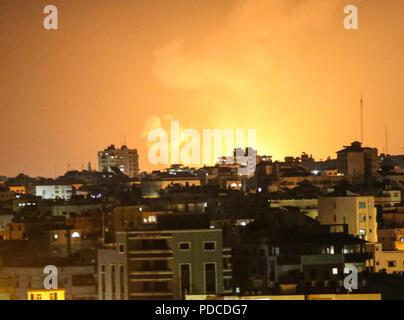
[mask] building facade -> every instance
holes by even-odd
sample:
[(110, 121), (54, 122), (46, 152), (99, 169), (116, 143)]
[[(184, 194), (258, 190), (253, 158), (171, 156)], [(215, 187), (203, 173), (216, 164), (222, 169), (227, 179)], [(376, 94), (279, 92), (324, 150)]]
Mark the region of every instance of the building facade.
[(57, 199), (70, 200), (72, 196), (73, 192), (73, 187), (70, 185), (37, 185), (39, 186), (35, 186), (35, 195), (39, 197), (42, 197), (42, 199)]
[(318, 221), (322, 224), (328, 225), (335, 224), (348, 224), (348, 233), (352, 235), (357, 236), (365, 240), (372, 242), (378, 242), (377, 229), (377, 211), (374, 205), (374, 196), (347, 196), (345, 197), (325, 197), (319, 199), (318, 214)]
[(367, 263), (368, 267), (371, 272), (376, 272), (385, 271), (387, 274), (398, 273), (404, 274), (404, 251), (393, 250), (389, 250), (383, 251), (381, 243), (367, 243), (366, 246), (366, 251), (371, 253), (371, 259), (369, 259)]
[(137, 176), (139, 169), (139, 162), (138, 153), (136, 149), (129, 149), (125, 144), (120, 148), (115, 148), (114, 144), (102, 151), (98, 151), (98, 170), (101, 172), (111, 172), (116, 168), (129, 177), (133, 178)]
[(376, 178), (379, 166), (378, 154), (378, 150), (375, 148), (362, 147), (362, 143), (355, 141), (350, 146), (346, 146), (341, 150), (337, 152), (337, 160), (338, 172), (342, 173), (351, 180), (352, 183), (358, 184), (362, 183), (367, 182), (372, 178)]
[(221, 294), (229, 289), (224, 286), (231, 286), (231, 264), (226, 263), (224, 268), (223, 263), (230, 253), (222, 248), (222, 231), (218, 229), (189, 229), (185, 230), (141, 230), (116, 233), (116, 246), (111, 249), (102, 249), (98, 251), (98, 263), (99, 299), (120, 299), (139, 300), (162, 299), (185, 299), (185, 294), (207, 294), (211, 293)]

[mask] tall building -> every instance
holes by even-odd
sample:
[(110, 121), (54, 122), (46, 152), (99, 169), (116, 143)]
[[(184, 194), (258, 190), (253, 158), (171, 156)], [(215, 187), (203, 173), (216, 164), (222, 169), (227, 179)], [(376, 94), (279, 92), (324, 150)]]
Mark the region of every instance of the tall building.
[(112, 300), (127, 299), (131, 300), (170, 299), (185, 299), (185, 294), (220, 294), (230, 291), (225, 287), (230, 285), (232, 271), (222, 264), (229, 253), (222, 246), (222, 229), (201, 229), (161, 230), (153, 230), (121, 231), (116, 232), (116, 247), (98, 250), (99, 300)]
[(356, 183), (360, 184), (369, 181), (372, 177), (376, 177), (378, 171), (379, 165), (378, 154), (378, 150), (375, 148), (362, 147), (362, 143), (355, 141), (349, 146), (344, 146), (344, 149), (337, 152), (337, 163), (338, 171), (343, 174), (350, 179), (351, 179), (352, 183)]
[(334, 224), (348, 224), (348, 233), (352, 235), (357, 236), (365, 240), (372, 242), (377, 242), (378, 229), (377, 231), (378, 224), (376, 220), (377, 210), (374, 205), (374, 196), (347, 196), (343, 197), (325, 197), (319, 199), (318, 208), (318, 219), (321, 224), (331, 225)]
[(121, 149), (115, 148), (114, 144), (102, 151), (98, 151), (98, 166), (100, 172), (111, 172), (115, 170), (119, 170), (130, 178), (134, 178), (137, 174), (139, 170), (139, 162), (137, 149), (129, 149), (126, 145), (122, 145)]

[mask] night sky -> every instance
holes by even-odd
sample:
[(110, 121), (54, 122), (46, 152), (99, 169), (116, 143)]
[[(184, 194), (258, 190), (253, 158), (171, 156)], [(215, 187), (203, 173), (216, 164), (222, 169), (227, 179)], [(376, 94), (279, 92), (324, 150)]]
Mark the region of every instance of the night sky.
[[(0, 118), (1, 122), (0, 151), (0, 175), (14, 176), (21, 172), (34, 176), (51, 176), (63, 174), (70, 163), (70, 169), (80, 169), (90, 161), (96, 166), (97, 152), (113, 143), (120, 145), (126, 136), (127, 146), (139, 149), (141, 170), (156, 169), (147, 161), (147, 131), (159, 125), (169, 130), (169, 120), (179, 120), (183, 128), (257, 129), (257, 151), (280, 159), (287, 155), (297, 156), (304, 151), (318, 158), (335, 157), (335, 152), (351, 142), (360, 139), (359, 100), (364, 92), (364, 143), (385, 152), (385, 125), (389, 126), (389, 153), (404, 153), (404, 54), (404, 1), (390, 0), (326, 0), (102, 0), (0, 0)], [(59, 30), (49, 31), (43, 28), (43, 8), (50, 3), (56, 5), (59, 11)], [(344, 30), (344, 5), (357, 4), (359, 11), (359, 30)]]

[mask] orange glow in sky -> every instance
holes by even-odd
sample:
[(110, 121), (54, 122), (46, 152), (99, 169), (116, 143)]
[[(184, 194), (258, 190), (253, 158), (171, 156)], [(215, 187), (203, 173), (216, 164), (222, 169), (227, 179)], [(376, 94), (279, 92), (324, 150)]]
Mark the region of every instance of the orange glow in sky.
[[(256, 129), (258, 154), (273, 155), (276, 160), (289, 155), (298, 156), (304, 151), (318, 158), (335, 157), (335, 152), (352, 141), (360, 139), (359, 97), (364, 93), (364, 143), (383, 152), (385, 147), (384, 127), (389, 126), (389, 153), (404, 153), (404, 134), (402, 127), (404, 116), (404, 22), (402, 18), (404, 1), (350, 0), (348, 4), (340, 0), (146, 0), (139, 1), (127, 0), (56, 0), (52, 2), (59, 9), (59, 30), (49, 31), (42, 27), (44, 1), (0, 0), (0, 116), (2, 133), (0, 137), (0, 175), (14, 176), (21, 172), (34, 176), (51, 176), (64, 174), (69, 164), (71, 169), (80, 169), (90, 161), (96, 166), (97, 152), (111, 144), (122, 145), (125, 135), (128, 146), (139, 150), (141, 170), (156, 169), (147, 161), (147, 130), (170, 119), (181, 121), (181, 127), (201, 130), (208, 128)], [(359, 30), (344, 30), (344, 7), (352, 3), (359, 8)]]

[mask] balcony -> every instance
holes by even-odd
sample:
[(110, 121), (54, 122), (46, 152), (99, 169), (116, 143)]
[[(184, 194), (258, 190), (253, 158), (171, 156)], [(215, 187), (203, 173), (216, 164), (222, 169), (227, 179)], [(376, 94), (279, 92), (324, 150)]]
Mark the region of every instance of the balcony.
[(174, 251), (170, 248), (149, 248), (151, 249), (145, 248), (138, 248), (140, 249), (135, 249), (129, 250), (129, 254), (133, 254), (150, 253), (171, 253)]
[(168, 270), (136, 270), (129, 272), (129, 274), (134, 276), (141, 275), (172, 275), (174, 271), (166, 269)]
[(173, 254), (171, 250), (133, 250), (129, 251), (129, 261), (148, 261), (163, 260), (172, 259)]
[(136, 272), (136, 271), (130, 273), (129, 281), (133, 282), (154, 281), (172, 281), (173, 279), (173, 273), (169, 271), (141, 272)]

